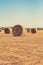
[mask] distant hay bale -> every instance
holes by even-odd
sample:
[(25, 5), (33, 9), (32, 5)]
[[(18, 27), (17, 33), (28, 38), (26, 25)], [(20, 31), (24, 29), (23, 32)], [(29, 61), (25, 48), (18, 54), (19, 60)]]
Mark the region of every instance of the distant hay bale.
[(21, 36), (23, 32), (23, 29), (21, 25), (15, 25), (12, 30), (13, 36)]
[(36, 33), (36, 29), (34, 28), (32, 28), (31, 31), (31, 33), (35, 34)]
[[(5, 27), (2, 29), (1, 27), (0, 37), (2, 35), (7, 36), (12, 36), (12, 28), (10, 27)], [(6, 34), (7, 35), (5, 35), (5, 34)]]
[(5, 34), (10, 34), (10, 32), (9, 28), (5, 28), (4, 30)]

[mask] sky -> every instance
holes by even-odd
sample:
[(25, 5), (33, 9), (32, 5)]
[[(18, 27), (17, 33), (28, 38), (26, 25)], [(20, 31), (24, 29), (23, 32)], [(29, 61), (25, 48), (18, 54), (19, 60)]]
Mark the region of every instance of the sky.
[(9, 26), (7, 27), (12, 26), (13, 26), (18, 24), (23, 26), (26, 27), (40, 27), (38, 28), (43, 27), (43, 0), (0, 0), (0, 27), (4, 27)]

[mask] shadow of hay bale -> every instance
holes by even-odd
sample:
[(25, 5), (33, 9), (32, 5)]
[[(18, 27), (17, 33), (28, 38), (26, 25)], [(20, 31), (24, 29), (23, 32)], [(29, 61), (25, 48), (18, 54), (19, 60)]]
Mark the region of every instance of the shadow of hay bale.
[(26, 28), (27, 32), (29, 33), (30, 32), (30, 28)]
[(12, 30), (13, 37), (14, 36), (21, 36), (25, 35), (26, 31), (26, 30), (23, 26), (19, 25), (15, 25)]
[(36, 28), (32, 28), (31, 31), (32, 34), (34, 34), (38, 31), (37, 30)]

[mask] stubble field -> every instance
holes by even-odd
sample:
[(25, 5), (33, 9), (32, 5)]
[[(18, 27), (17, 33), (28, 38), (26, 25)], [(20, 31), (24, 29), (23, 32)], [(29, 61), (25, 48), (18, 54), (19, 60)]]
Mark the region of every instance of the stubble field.
[(4, 34), (2, 33), (4, 32), (0, 33), (0, 65), (43, 65), (43, 30), (41, 31), (40, 29), (36, 34), (28, 33), (27, 32), (25, 36), (15, 37), (9, 34), (7, 35), (8, 34)]

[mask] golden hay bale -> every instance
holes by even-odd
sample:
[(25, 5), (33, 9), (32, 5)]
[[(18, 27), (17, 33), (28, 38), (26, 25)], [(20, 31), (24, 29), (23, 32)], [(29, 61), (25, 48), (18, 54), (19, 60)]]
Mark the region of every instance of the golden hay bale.
[(23, 32), (23, 30), (21, 26), (20, 25), (16, 25), (13, 27), (13, 31), (12, 29), (13, 36), (21, 36), (21, 35)]
[(9, 28), (5, 28), (4, 31), (5, 34), (10, 34), (10, 32)]
[(12, 30), (13, 37), (14, 36), (20, 36), (25, 35), (26, 31), (26, 29), (25, 29), (20, 25), (15, 25)]
[[(5, 33), (5, 30), (6, 28), (1, 29), (0, 36), (14, 36), (12, 34), (12, 28), (11, 27), (7, 27), (8, 30), (7, 31), (8, 33)], [(9, 33), (9, 32), (10, 32), (11, 33)], [(5, 35), (5, 34), (6, 34), (7, 35)]]
[(10, 27), (9, 26), (10, 34), (12, 34), (12, 28)]
[(10, 36), (14, 36), (12, 34), (13, 27), (9, 27), (10, 32)]
[(27, 35), (27, 31), (25, 27), (22, 26), (23, 30), (22, 36), (26, 36)]
[(37, 31), (37, 29), (36, 28), (32, 28), (31, 31), (31, 33), (35, 34)]

